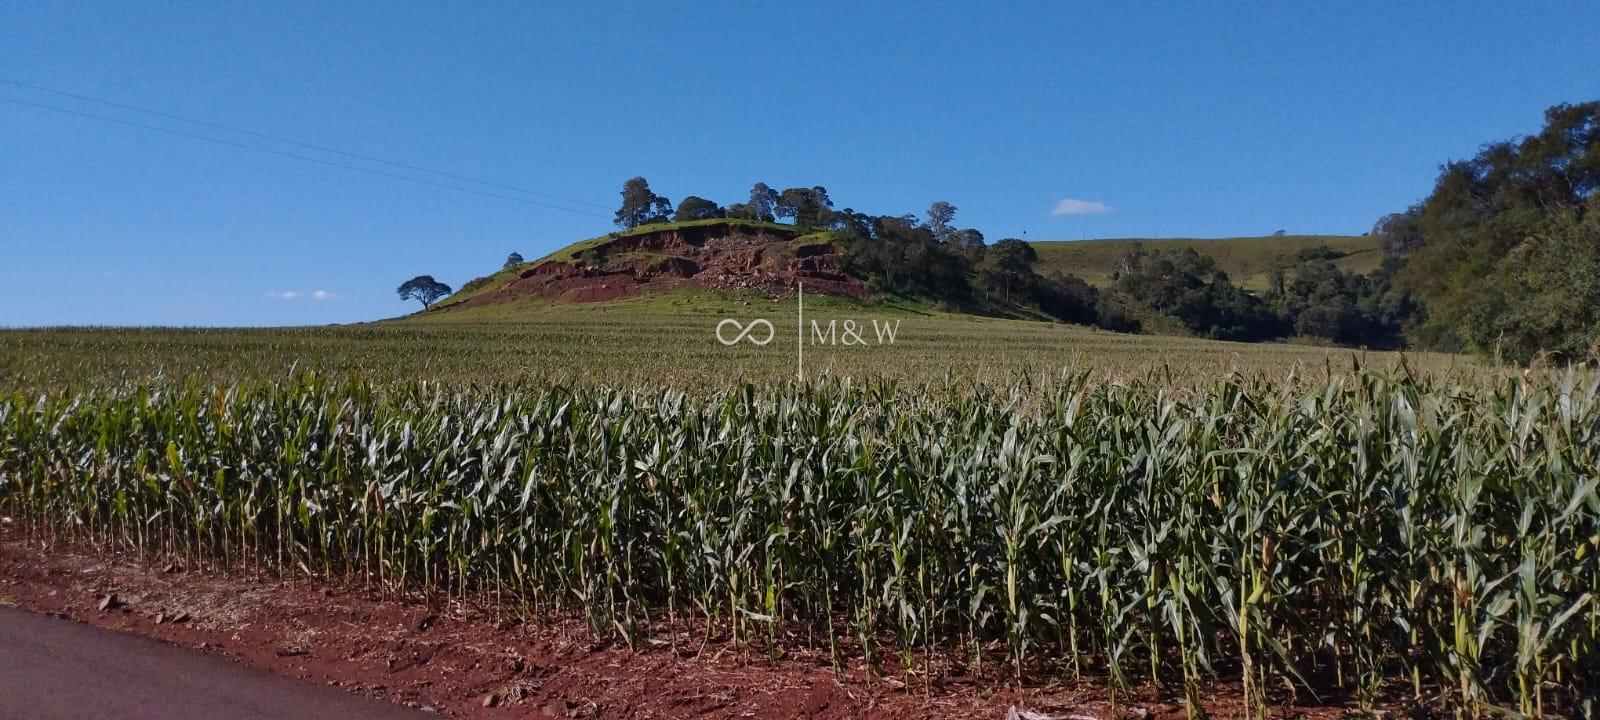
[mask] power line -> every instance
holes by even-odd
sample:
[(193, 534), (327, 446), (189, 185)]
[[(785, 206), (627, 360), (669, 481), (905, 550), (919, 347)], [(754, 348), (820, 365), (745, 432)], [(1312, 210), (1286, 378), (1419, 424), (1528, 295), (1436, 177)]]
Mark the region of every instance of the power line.
[(270, 149), (143, 123), (40, 103), (0, 96), (0, 101), (82, 117), (196, 140), (334, 167), (487, 197), (521, 203), (539, 207), (598, 217), (606, 217), (599, 213), (540, 202), (519, 197), (483, 191), (411, 176), (277, 150)]
[(187, 117), (32, 84), (0, 77), (0, 83), (130, 111), (137, 112), (195, 125), (237, 133), (366, 161), (491, 187), (539, 196), (568, 203), (610, 210), (609, 206), (569, 198), (521, 187), (481, 179), (364, 154), (356, 153), (260, 132)]

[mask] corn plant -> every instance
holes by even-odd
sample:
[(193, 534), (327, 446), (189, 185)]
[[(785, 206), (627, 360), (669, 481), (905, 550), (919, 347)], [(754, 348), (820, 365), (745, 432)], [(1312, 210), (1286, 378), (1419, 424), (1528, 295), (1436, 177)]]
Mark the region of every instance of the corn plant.
[(647, 383), (575, 385), (529, 380), (473, 385), (351, 380), (303, 371), (284, 382), (244, 381), (222, 386), (149, 380), (111, 388), (0, 395), (0, 509), (38, 540), (79, 542), (215, 566), (361, 580), (381, 589), (483, 598), (530, 617), (578, 614), (598, 638), (629, 644), (695, 632), (775, 655), (789, 642), (824, 648), (839, 665), (853, 658), (913, 676), (955, 661), (1009, 680), (1100, 677), (1115, 690), (1150, 682), (1181, 693), (1194, 714), (1209, 682), (1242, 680), (1253, 714), (1288, 693), (1308, 699), (1339, 692), (1368, 703), (1409, 702), (1472, 714), (1591, 715), (1600, 686), (1600, 386), (1586, 373), (1459, 381), (1359, 372), (1318, 381), (1226, 377), (1181, 391), (1158, 379), (1110, 383), (1081, 375), (1019, 384), (826, 380), (808, 384), (726, 385), (692, 393)]

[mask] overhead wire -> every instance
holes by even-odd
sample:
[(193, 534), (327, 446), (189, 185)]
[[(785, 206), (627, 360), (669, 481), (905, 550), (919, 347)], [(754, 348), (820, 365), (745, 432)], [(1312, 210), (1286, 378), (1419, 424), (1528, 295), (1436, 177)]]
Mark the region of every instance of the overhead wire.
[[(606, 217), (597, 212), (441, 182), (418, 177), (224, 139), (146, 123), (12, 97), (0, 96), (0, 101), (196, 140), (364, 173), (487, 197), (597, 217)], [(563, 202), (605, 209), (602, 205), (575, 200), (516, 186), (499, 183), (363, 154), (350, 152), (264, 133), (184, 117), (0, 78), (0, 83), (49, 93), (210, 128), (237, 133), (350, 158), (516, 192), (549, 198)]]

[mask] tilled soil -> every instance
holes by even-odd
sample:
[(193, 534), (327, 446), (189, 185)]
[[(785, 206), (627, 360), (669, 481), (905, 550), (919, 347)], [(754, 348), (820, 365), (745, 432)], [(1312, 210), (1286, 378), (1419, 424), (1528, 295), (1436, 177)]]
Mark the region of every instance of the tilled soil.
[[(1186, 717), (1180, 701), (1148, 690), (1126, 696), (1114, 707), (1100, 687), (1013, 687), (998, 679), (875, 677), (859, 666), (836, 674), (825, 654), (793, 649), (774, 662), (763, 652), (703, 641), (699, 633), (654, 641), (636, 649), (595, 643), (581, 621), (566, 619), (532, 625), (498, 619), (490, 609), (454, 602), (389, 600), (361, 587), (322, 585), (310, 581), (196, 571), (171, 562), (154, 568), (132, 558), (24, 541), (14, 534), (0, 536), (0, 603), (149, 637), (301, 679), (453, 717), (490, 718), (857, 718), (1018, 718), (1024, 720)], [(1240, 715), (1236, 688), (1219, 687), (1207, 710), (1216, 718)], [(1283, 707), (1274, 714), (1290, 717), (1331, 717), (1342, 713), (1335, 707)]]

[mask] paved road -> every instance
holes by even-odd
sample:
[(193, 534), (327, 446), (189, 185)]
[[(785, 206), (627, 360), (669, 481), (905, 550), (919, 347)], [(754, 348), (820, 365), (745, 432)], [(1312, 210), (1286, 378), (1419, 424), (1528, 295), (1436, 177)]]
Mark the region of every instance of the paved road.
[(239, 719), (413, 720), (430, 716), (328, 687), (301, 681), (143, 638), (0, 606), (0, 718), (7, 720), (132, 720)]

